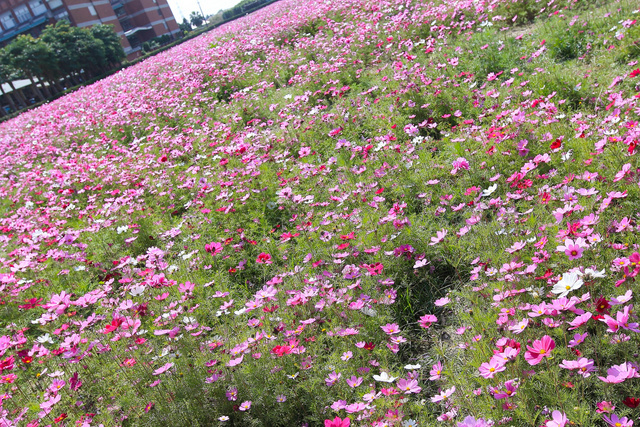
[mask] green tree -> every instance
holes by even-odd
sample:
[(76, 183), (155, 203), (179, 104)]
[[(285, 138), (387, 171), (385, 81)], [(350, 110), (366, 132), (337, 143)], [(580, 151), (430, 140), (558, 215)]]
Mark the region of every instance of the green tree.
[(103, 42), (105, 50), (106, 62), (112, 67), (114, 67), (121, 63), (126, 56), (121, 44), (120, 37), (115, 33), (113, 25), (108, 25), (101, 24), (97, 25), (94, 25), (90, 30), (93, 37)]
[[(50, 46), (40, 40), (35, 39), (30, 35), (20, 35), (11, 43), (5, 49), (6, 53), (15, 69), (19, 70), (31, 81), (35, 94), (40, 101), (44, 101), (45, 97), (37, 86), (36, 78), (43, 82), (43, 88), (47, 93), (48, 89), (44, 85), (44, 80), (53, 80), (54, 76), (59, 75), (56, 59)], [(47, 97), (52, 95), (48, 92)]]
[(196, 27), (200, 27), (203, 23), (204, 21), (204, 17), (198, 12), (193, 11), (195, 12), (191, 12), (190, 17), (190, 21), (192, 25)]
[(73, 27), (66, 21), (58, 21), (55, 25), (46, 27), (41, 36), (42, 40), (52, 48), (58, 60), (59, 66), (64, 75), (70, 77), (73, 83), (78, 84), (80, 78), (84, 73), (84, 79), (89, 78), (98, 73), (104, 72), (108, 63), (105, 43), (101, 40), (94, 37), (89, 29), (84, 29)]
[(183, 34), (190, 32), (192, 30), (192, 26), (191, 25), (187, 20), (186, 18), (183, 18), (183, 22), (179, 25), (180, 30), (184, 33)]
[(19, 71), (16, 70), (13, 65), (11, 56), (7, 52), (4, 48), (0, 50), (0, 84), (7, 83), (11, 89), (12, 94), (16, 96), (17, 104), (14, 100), (13, 95), (4, 93), (6, 92), (2, 88), (2, 93), (5, 97), (13, 111), (15, 111), (27, 105), (26, 100), (21, 91), (18, 91), (13, 83), (14, 80), (18, 78)]

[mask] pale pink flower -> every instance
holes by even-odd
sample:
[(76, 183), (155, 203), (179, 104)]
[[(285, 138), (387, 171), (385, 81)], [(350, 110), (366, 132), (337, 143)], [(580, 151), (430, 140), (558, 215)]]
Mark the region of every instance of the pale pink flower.
[(504, 364), (502, 363), (501, 359), (496, 358), (492, 358), (488, 363), (486, 362), (482, 364), (479, 368), (480, 375), (485, 378), (492, 378), (497, 373), (505, 370), (506, 368)]

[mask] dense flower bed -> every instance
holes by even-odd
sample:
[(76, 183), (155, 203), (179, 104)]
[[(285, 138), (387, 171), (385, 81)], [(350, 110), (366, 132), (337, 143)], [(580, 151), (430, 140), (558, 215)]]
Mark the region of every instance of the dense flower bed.
[(637, 5), (626, 2), (604, 5), (575, 2), (454, 1), (443, 4), (420, 1), (281, 1), (0, 126), (1, 254), (0, 398), (2, 425), (330, 425), (407, 426), (445, 424), (469, 427), (495, 425), (634, 425), (640, 400), (637, 316), (633, 310), (640, 264), (638, 244), (640, 40)]

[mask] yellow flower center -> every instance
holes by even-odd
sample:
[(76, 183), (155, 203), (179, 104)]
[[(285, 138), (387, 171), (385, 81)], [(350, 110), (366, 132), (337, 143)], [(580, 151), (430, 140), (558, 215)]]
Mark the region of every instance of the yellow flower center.
[(545, 349), (541, 349), (540, 352), (540, 354), (545, 354), (546, 352), (546, 350)]

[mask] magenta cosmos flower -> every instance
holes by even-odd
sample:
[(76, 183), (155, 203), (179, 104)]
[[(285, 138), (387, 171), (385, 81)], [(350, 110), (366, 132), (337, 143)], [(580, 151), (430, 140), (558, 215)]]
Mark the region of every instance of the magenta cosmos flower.
[(350, 418), (346, 417), (344, 420), (336, 416), (333, 420), (326, 419), (324, 423), (325, 427), (349, 427), (350, 425)]
[(432, 325), (430, 324), (437, 322), (438, 318), (434, 315), (428, 314), (426, 314), (419, 319), (419, 325), (423, 328), (428, 328)]
[(539, 340), (535, 340), (532, 346), (527, 346), (527, 350), (525, 353), (525, 360), (531, 365), (536, 365), (541, 362), (544, 357), (549, 357), (551, 352), (555, 347), (555, 342), (550, 336), (546, 335)]

